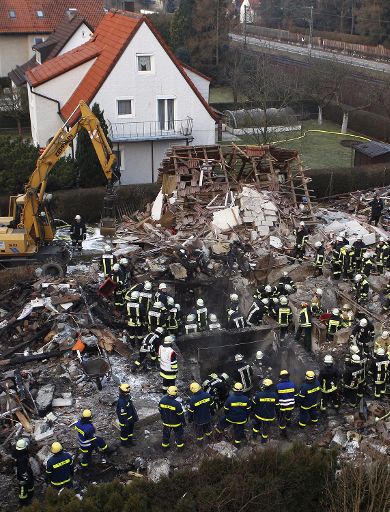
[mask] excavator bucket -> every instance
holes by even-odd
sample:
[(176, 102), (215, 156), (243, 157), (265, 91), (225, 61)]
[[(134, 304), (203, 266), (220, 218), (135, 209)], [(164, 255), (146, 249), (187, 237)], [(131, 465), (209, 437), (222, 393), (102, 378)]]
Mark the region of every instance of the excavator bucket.
[(113, 192), (108, 192), (104, 198), (103, 203), (103, 207), (100, 224), (100, 231), (101, 235), (111, 237), (115, 235), (116, 231), (116, 194)]

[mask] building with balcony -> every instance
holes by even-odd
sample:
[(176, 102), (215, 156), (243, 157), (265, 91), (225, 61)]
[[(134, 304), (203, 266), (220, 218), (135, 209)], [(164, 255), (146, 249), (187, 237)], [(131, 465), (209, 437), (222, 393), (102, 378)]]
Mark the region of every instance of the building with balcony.
[(148, 18), (133, 13), (115, 11), (106, 14), (90, 41), (27, 72), (26, 76), (29, 84), (29, 104), (33, 138), (35, 143), (43, 147), (64, 122), (73, 125), (77, 120), (78, 115), (74, 113), (79, 101), (83, 100), (92, 105), (97, 102), (103, 111), (120, 168), (122, 184), (153, 182), (157, 176), (157, 170), (166, 151), (171, 145), (210, 144), (215, 143), (215, 131), (216, 115), (208, 103), (209, 79), (195, 70), (182, 64), (174, 55), (158, 33)]

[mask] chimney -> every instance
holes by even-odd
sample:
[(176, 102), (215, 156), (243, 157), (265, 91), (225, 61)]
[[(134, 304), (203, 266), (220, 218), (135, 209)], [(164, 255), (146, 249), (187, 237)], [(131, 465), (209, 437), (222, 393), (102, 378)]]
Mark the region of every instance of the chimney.
[(76, 15), (78, 11), (77, 8), (68, 8), (66, 12), (66, 13), (70, 20), (72, 20)]

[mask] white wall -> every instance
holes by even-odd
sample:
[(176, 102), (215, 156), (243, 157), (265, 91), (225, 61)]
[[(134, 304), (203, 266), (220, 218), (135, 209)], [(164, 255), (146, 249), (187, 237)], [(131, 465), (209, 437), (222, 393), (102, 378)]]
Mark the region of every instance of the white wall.
[[(30, 111), (32, 136), (34, 144), (42, 146), (46, 146), (48, 139), (53, 136), (58, 129), (63, 123), (58, 113), (58, 107), (56, 103), (52, 101), (38, 96), (29, 92), (29, 105)], [(60, 108), (64, 105), (94, 62), (95, 58), (33, 89), (35, 92), (59, 101)]]
[(240, 23), (244, 23), (245, 19), (245, 6), (246, 8), (246, 22), (249, 23), (254, 23), (255, 19), (255, 13), (253, 9), (252, 9), (250, 5), (249, 0), (244, 0), (241, 5), (240, 10)]
[(9, 72), (17, 66), (23, 64), (32, 57), (34, 53), (31, 46), (34, 44), (34, 38), (39, 37), (46, 39), (47, 35), (36, 34), (26, 35), (8, 35), (0, 34), (0, 77), (7, 76)]
[(93, 33), (87, 26), (83, 22), (73, 35), (68, 41), (58, 55), (61, 55), (87, 42), (90, 38)]
[(210, 81), (204, 78), (198, 74), (185, 67), (185, 71), (188, 76), (194, 84), (201, 94), (206, 101), (207, 103), (209, 100), (209, 95)]

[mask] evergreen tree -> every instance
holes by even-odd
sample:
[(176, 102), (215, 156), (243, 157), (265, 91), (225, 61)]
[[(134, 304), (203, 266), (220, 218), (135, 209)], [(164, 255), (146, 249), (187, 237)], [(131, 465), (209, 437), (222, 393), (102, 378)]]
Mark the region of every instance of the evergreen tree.
[[(107, 181), (103, 172), (89, 135), (86, 129), (82, 128), (77, 137), (76, 162), (77, 170), (79, 178), (79, 185), (82, 187), (93, 187), (101, 185), (106, 185)], [(108, 140), (110, 145), (112, 144), (108, 138), (108, 127), (104, 117), (104, 111), (102, 111), (97, 103), (94, 103), (91, 110), (98, 119), (102, 129)]]
[(174, 15), (171, 23), (170, 32), (170, 37), (173, 48), (175, 50), (182, 47), (186, 48), (188, 40), (191, 36), (192, 32), (192, 28), (193, 10), (195, 6), (195, 0), (181, 0), (180, 5)]

